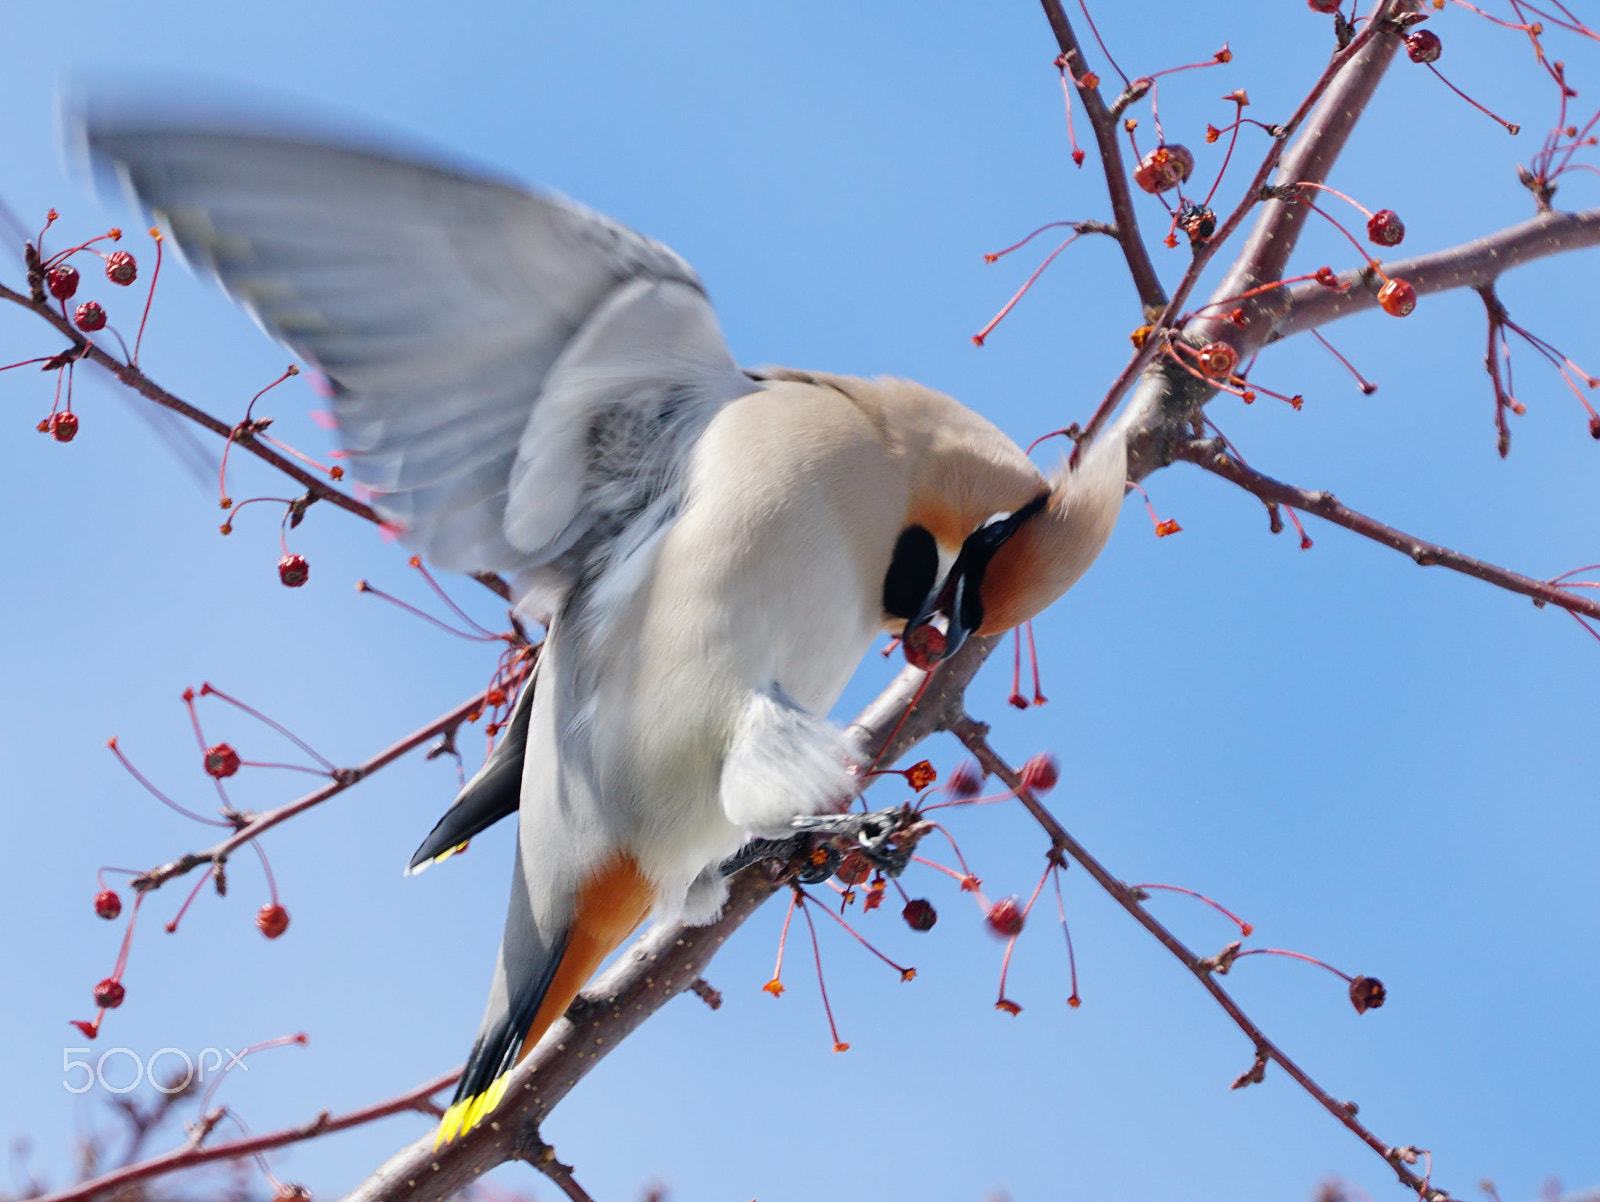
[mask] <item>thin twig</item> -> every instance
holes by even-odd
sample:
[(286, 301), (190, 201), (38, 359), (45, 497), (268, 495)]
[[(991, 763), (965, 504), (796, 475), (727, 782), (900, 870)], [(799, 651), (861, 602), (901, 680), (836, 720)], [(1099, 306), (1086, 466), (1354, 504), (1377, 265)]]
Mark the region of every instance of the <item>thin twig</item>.
[(1175, 448), (1175, 457), (1193, 463), (1240, 486), (1265, 501), (1288, 505), (1318, 516), (1404, 554), (1421, 566), (1441, 566), (1533, 599), (1537, 605), (1551, 604), (1578, 614), (1600, 619), (1600, 600), (1592, 600), (1548, 581), (1538, 580), (1421, 539), (1346, 507), (1328, 491), (1313, 491), (1282, 483), (1245, 465), (1229, 453), (1219, 439), (1194, 439)]
[(978, 759), (983, 768), (1005, 782), (1051, 839), (1054, 847), (1077, 861), (1110, 896), (1191, 972), (1252, 1043), (1258, 1059), (1276, 1063), (1330, 1114), (1383, 1158), (1406, 1186), (1418, 1192), (1425, 1202), (1442, 1202), (1446, 1195), (1430, 1186), (1397, 1159), (1396, 1152), (1356, 1118), (1355, 1107), (1333, 1097), (1268, 1038), (1262, 1030), (1218, 984), (1207, 962), (1193, 953), (1142, 905), (1131, 889), (1116, 878), (1069, 833), (1031, 791), (1024, 787), (1019, 774), (988, 744), (988, 726), (963, 715), (947, 727)]
[(35, 1202), (89, 1202), (135, 1183), (219, 1161), (234, 1160), (350, 1128), (410, 1110), (437, 1116), (438, 1108), (429, 1101), (433, 1095), (454, 1084), (462, 1071), (458, 1068), (392, 1098), (335, 1117), (325, 1110), (309, 1122), (273, 1132), (201, 1147), (191, 1143), (167, 1153), (78, 1184), (69, 1189), (39, 1197)]

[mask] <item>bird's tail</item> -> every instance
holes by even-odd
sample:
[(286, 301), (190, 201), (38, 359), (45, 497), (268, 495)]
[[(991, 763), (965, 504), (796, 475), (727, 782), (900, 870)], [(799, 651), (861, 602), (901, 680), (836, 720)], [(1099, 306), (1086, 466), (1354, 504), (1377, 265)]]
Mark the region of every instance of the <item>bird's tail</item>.
[(512, 904), (488, 1009), (453, 1099), (442, 1120), (435, 1141), (436, 1147), (470, 1131), (498, 1106), (508, 1086), (511, 1071), (566, 1009), (598, 966), (637, 926), (654, 904), (654, 889), (631, 858), (623, 853), (587, 876), (571, 902), (571, 918), (556, 938), (542, 938), (533, 920), (520, 864), (516, 875)]

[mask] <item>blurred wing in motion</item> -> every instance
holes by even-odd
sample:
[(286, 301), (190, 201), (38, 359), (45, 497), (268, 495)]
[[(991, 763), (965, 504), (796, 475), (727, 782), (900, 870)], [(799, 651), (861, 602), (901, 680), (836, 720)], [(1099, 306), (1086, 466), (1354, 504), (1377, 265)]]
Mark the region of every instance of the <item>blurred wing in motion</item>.
[(213, 275), (269, 332), (332, 381), (336, 413), (355, 476), (375, 492), (375, 506), (428, 558), (447, 569), (512, 573), (524, 589), (542, 585), (534, 611), (545, 613), (586, 564), (606, 555), (629, 522), (666, 491), (686, 451), (717, 407), (756, 388), (732, 360), (695, 272), (667, 248), (572, 202), (416, 158), (254, 127), (225, 129), (102, 106), (80, 110), (78, 132), (97, 165), (113, 168), (194, 265)]

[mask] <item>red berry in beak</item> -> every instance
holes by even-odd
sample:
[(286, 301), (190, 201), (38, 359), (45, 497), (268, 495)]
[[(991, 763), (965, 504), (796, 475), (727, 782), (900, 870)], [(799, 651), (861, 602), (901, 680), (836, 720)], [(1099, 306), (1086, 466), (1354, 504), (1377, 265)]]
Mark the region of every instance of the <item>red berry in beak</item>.
[(309, 578), (309, 565), (305, 558), (298, 554), (289, 554), (279, 558), (278, 569), (281, 582), (287, 587), (296, 588), (303, 586)]
[(227, 743), (219, 743), (206, 749), (204, 756), (204, 768), (208, 774), (219, 779), (230, 777), (239, 770), (241, 762), (237, 752)]
[(925, 671), (929, 670), (943, 659), (946, 646), (946, 637), (936, 626), (925, 624), (905, 632), (902, 643), (906, 659), (913, 666)]
[(1406, 231), (1403, 222), (1393, 210), (1383, 209), (1374, 213), (1368, 222), (1367, 229), (1369, 240), (1376, 244), (1387, 247), (1399, 245), (1403, 240)]
[(52, 296), (63, 301), (72, 297), (79, 287), (80, 277), (78, 270), (67, 263), (49, 269), (46, 276), (47, 288)]
[(106, 1009), (112, 1009), (121, 1005), (125, 997), (125, 990), (122, 984), (114, 978), (105, 978), (94, 989), (94, 1000), (97, 1005)]
[(121, 286), (131, 285), (137, 277), (137, 267), (133, 255), (125, 251), (116, 251), (106, 257), (105, 266), (107, 278), (112, 282)]
[(986, 916), (986, 922), (995, 933), (1005, 938), (1012, 938), (1020, 934), (1024, 925), (1024, 915), (1022, 906), (1017, 898), (1011, 897), (995, 903), (991, 906)]
[(114, 920), (120, 915), (122, 908), (120, 897), (112, 890), (106, 889), (97, 894), (94, 900), (95, 913), (102, 919), (109, 920)]
[(269, 904), (261, 906), (256, 918), (256, 926), (267, 939), (277, 939), (288, 929), (290, 919), (286, 910), (278, 904)]

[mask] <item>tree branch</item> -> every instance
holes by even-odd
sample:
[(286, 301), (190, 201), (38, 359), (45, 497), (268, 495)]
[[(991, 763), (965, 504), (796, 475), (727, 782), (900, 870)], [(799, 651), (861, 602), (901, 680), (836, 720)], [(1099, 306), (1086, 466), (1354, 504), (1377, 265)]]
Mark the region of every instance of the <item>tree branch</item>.
[(250, 818), (224, 840), (204, 851), (186, 854), (141, 874), (130, 882), (133, 888), (142, 892), (156, 889), (172, 878), (183, 875), (205, 864), (222, 865), (236, 849), (290, 818), (336, 796), (416, 747), (441, 734), (454, 729), (488, 704), (486, 689), (353, 768), (338, 770), (337, 778), (325, 786), (296, 800)]
[(42, 1196), (35, 1202), (88, 1202), (134, 1184), (220, 1161), (234, 1160), (350, 1128), (410, 1110), (437, 1116), (439, 1110), (428, 1101), (433, 1095), (454, 1084), (462, 1071), (457, 1068), (393, 1098), (333, 1117), (326, 1110), (307, 1123), (258, 1136), (252, 1136), (201, 1147), (191, 1143), (170, 1152), (115, 1171), (55, 1193)]
[[(1387, 273), (1411, 283), (1419, 295), (1467, 287), (1477, 288), (1494, 283), (1503, 272), (1551, 255), (1600, 245), (1600, 207), (1571, 213), (1552, 211), (1465, 244), (1384, 265)], [(1275, 325), (1269, 342), (1321, 326), (1345, 316), (1376, 308), (1377, 278), (1364, 267), (1338, 276), (1339, 282), (1351, 285), (1348, 291), (1336, 291), (1311, 281), (1286, 287), (1287, 310)]]
[(1167, 299), (1141, 235), (1127, 172), (1124, 168), (1118, 135), (1119, 125), (1116, 115), (1109, 111), (1097, 87), (1087, 87), (1080, 83), (1089, 69), (1060, 0), (1042, 0), (1044, 10), (1095, 136), (1107, 186), (1115, 225), (1115, 237), (1121, 247), (1144, 312), (1145, 320), (1150, 320), (1166, 307)]
[[(985, 771), (1002, 779), (1051, 838), (1053, 847), (1079, 863), (1103, 890), (1190, 971), (1251, 1042), (1259, 1064), (1275, 1062), (1320, 1105), (1387, 1162), (1403, 1184), (1419, 1194), (1423, 1202), (1446, 1202), (1448, 1196), (1406, 1168), (1405, 1149), (1389, 1146), (1356, 1118), (1356, 1106), (1334, 1098), (1279, 1048), (1214, 979), (1219, 969), (1215, 958), (1199, 958), (1143, 906), (1134, 892), (1112, 874), (1077, 841), (1022, 782), (1018, 773), (988, 745), (988, 726), (962, 714), (947, 727), (977, 758)], [(1256, 1079), (1249, 1071), (1235, 1082), (1235, 1089)]]
[(1175, 457), (1195, 464), (1242, 487), (1267, 502), (1284, 504), (1316, 515), (1408, 556), (1420, 566), (1442, 566), (1532, 599), (1538, 605), (1551, 604), (1600, 621), (1600, 603), (1546, 581), (1538, 580), (1410, 535), (1348, 508), (1327, 491), (1315, 492), (1282, 483), (1247, 466), (1227, 452), (1226, 446), (1216, 439), (1192, 439), (1175, 449)]
[[(146, 398), (190, 420), (259, 458), (305, 487), (310, 494), (369, 522), (382, 525), (384, 520), (371, 508), (253, 437), (235, 434), (235, 428), (158, 385), (138, 367), (122, 362), (85, 337), (46, 301), (37, 301), (0, 283), (0, 299), (7, 300), (33, 312), (51, 324), (81, 352), (81, 356), (107, 370), (121, 383)], [(494, 573), (473, 573), (472, 577), (505, 599), (512, 600), (509, 586)]]

